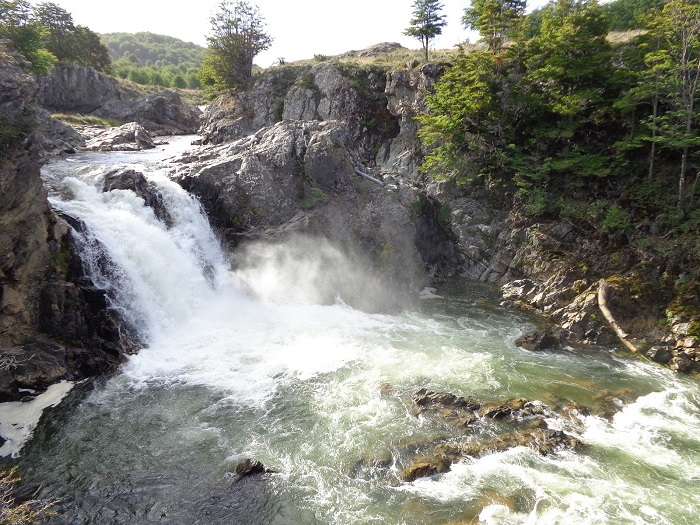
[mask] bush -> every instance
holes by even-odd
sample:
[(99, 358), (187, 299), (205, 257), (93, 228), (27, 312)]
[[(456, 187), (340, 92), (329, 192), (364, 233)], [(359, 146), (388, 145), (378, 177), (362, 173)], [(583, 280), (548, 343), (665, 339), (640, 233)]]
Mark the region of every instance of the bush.
[(604, 229), (610, 232), (623, 232), (629, 230), (631, 226), (631, 222), (629, 214), (616, 205), (612, 205), (608, 210), (602, 224)]

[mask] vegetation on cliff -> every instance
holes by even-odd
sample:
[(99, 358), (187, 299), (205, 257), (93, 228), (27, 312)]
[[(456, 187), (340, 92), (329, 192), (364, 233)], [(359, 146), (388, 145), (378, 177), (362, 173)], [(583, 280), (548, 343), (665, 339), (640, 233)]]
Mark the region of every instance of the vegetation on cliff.
[(86, 66), (91, 66), (100, 71), (108, 73), (111, 69), (111, 62), (107, 50), (97, 35), (88, 28), (73, 23), (72, 15), (54, 3), (43, 2), (33, 6), (26, 0), (3, 1), (0, 4), (0, 38), (12, 40), (16, 48), (32, 65), (32, 72), (41, 74), (49, 71), (56, 61), (64, 63), (73, 63)]
[[(477, 20), (487, 48), (469, 52), (462, 48), (426, 100), (429, 110), (420, 117), (422, 138), (428, 150), (422, 169), (426, 174), (460, 183), (481, 186), (498, 195), (513, 195), (520, 215), (533, 222), (567, 221), (592, 242), (575, 254), (556, 253), (552, 257), (570, 257), (572, 263), (584, 263), (590, 276), (624, 276), (616, 279), (618, 293), (627, 294), (632, 305), (642, 295), (626, 293), (634, 288), (652, 291), (648, 304), (665, 305), (669, 324), (691, 323), (700, 303), (700, 296), (686, 291), (697, 289), (699, 261), (700, 203), (696, 193), (700, 139), (698, 103), (700, 92), (700, 3), (688, 0), (672, 0), (634, 20), (612, 21), (605, 17), (618, 2), (601, 7), (596, 1), (555, 0), (534, 14), (514, 16), (502, 42), (492, 37), (503, 31), (502, 20), (473, 10), (509, 4), (508, 0), (474, 2), (470, 19)], [(613, 42), (609, 30), (614, 21), (616, 27), (642, 27), (642, 31), (631, 32)], [(639, 12), (653, 4), (645, 0), (617, 0), (631, 12)], [(667, 322), (659, 311), (659, 325)]]
[(252, 77), (254, 56), (269, 48), (273, 38), (265, 32), (264, 20), (256, 6), (244, 0), (239, 0), (234, 3), (227, 0), (223, 0), (219, 3), (218, 10), (211, 19), (211, 33), (208, 37), (209, 44), (200, 76), (203, 85), (217, 90), (222, 89), (239, 88), (246, 85)]

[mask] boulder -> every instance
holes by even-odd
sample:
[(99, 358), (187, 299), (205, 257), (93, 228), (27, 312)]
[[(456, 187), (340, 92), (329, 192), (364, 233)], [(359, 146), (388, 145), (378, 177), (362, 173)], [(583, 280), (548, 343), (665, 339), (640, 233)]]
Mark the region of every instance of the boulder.
[(261, 461), (257, 460), (248, 458), (238, 463), (235, 470), (237, 476), (239, 480), (246, 477), (267, 473), (271, 473), (273, 471), (267, 470)]
[(155, 143), (149, 132), (139, 124), (133, 122), (117, 127), (83, 127), (79, 129), (80, 133), (87, 139), (83, 149), (89, 151), (138, 151), (146, 149), (151, 149), (156, 147)]
[(533, 351), (539, 351), (559, 348), (561, 345), (559, 338), (547, 332), (535, 331), (535, 332), (518, 337), (515, 341), (516, 345), (522, 348)]

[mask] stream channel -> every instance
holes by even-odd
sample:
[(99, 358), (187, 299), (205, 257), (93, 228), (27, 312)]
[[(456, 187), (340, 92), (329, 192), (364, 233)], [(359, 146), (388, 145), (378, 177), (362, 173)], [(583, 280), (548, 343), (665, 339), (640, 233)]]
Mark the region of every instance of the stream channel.
[[(47, 410), (29, 442), (3, 465), (17, 464), (24, 484), (37, 489), (38, 497), (56, 500), (51, 524), (169, 524), (332, 525), (517, 524), (697, 524), (700, 513), (700, 387), (697, 381), (635, 357), (618, 348), (595, 348), (534, 353), (518, 348), (513, 341), (536, 326), (528, 315), (499, 307), (497, 288), (459, 279), (438, 286), (404, 312), (368, 313), (348, 307), (340, 298), (332, 304), (318, 304), (313, 288), (324, 270), (265, 250), (245, 272), (233, 271), (197, 202), (168, 178), (168, 158), (187, 147), (192, 137), (180, 137), (150, 153), (83, 153), (49, 162), (42, 171), (54, 208), (83, 221), (88, 231), (75, 236), (89, 273), (147, 345), (112, 377), (75, 385), (59, 406)], [(434, 418), (415, 415), (412, 398), (421, 388), (499, 403), (519, 397), (553, 407), (587, 407), (567, 416), (565, 410), (548, 414), (547, 425), (579, 439), (583, 447), (541, 455), (525, 446), (461, 459), (446, 472), (408, 482), (401, 476), (424, 442), (474, 439), (480, 431), (458, 432)], [(168, 229), (132, 191), (99, 192), (106, 170), (129, 166), (144, 173), (159, 189), (173, 221)], [(243, 458), (255, 458), (275, 472), (236, 480), (235, 467)]]

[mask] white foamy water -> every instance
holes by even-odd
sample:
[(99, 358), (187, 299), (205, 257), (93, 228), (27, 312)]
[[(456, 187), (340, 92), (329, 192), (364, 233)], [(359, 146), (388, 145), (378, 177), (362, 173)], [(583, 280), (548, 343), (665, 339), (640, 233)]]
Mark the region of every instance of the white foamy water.
[[(128, 359), (121, 373), (67, 406), (57, 429), (38, 432), (21, 464), (29, 480), (43, 486), (43, 495), (61, 498), (60, 516), (52, 523), (227, 523), (256, 524), (561, 524), (694, 524), (700, 503), (696, 488), (700, 478), (700, 393), (696, 382), (643, 362), (616, 358), (607, 348), (589, 352), (531, 353), (517, 348), (512, 340), (533, 327), (523, 315), (498, 308), (495, 293), (487, 287), (462, 282), (424, 290), (420, 310), (383, 314), (362, 312), (330, 297), (340, 269), (346, 289), (363, 291), (364, 270), (328, 243), (305, 239), (286, 250), (284, 244), (249, 246), (244, 264), (232, 272), (195, 200), (166, 178), (155, 157), (118, 155), (119, 164), (134, 160), (161, 192), (174, 221), (171, 229), (158, 221), (142, 200), (128, 191), (98, 192), (106, 168), (94, 161), (113, 157), (88, 156), (48, 168), (54, 206), (84, 222), (88, 230), (78, 237), (95, 281), (108, 290), (111, 302), (137, 330), (148, 347)], [(436, 439), (456, 438), (446, 426), (411, 413), (411, 396), (421, 388), (496, 401), (520, 396), (553, 405), (574, 401), (594, 408), (593, 414), (575, 418), (553, 417), (549, 425), (577, 436), (585, 445), (579, 452), (563, 451), (544, 457), (522, 447), (454, 464), (449, 472), (408, 483), (400, 475), (417, 450)], [(257, 458), (277, 472), (250, 494), (227, 474), (242, 457)]]

